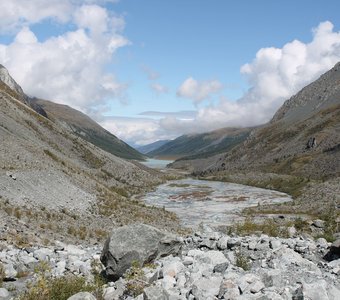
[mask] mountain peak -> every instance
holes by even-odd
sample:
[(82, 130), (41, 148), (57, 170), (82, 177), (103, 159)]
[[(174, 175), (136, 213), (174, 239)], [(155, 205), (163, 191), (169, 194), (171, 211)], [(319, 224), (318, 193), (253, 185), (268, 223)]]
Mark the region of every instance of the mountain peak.
[(22, 89), (17, 83), (11, 76), (8, 71), (4, 66), (0, 64), (0, 80), (8, 86), (8, 87), (19, 95), (21, 96), (25, 96), (25, 95)]

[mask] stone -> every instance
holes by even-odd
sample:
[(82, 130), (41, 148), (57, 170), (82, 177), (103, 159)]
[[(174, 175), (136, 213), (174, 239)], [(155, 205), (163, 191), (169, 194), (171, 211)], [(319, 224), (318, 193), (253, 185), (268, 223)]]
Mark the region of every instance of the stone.
[(226, 261), (225, 263), (221, 263), (216, 265), (215, 266), (213, 270), (214, 273), (219, 273), (224, 274), (224, 273), (228, 267), (229, 265)]
[(274, 251), (278, 249), (282, 246), (282, 244), (280, 240), (271, 240), (270, 243), (270, 248), (274, 250)]
[(144, 300), (162, 300), (166, 299), (165, 294), (163, 287), (154, 285), (151, 286), (147, 287), (146, 287), (143, 294)]
[(115, 299), (116, 295), (115, 292), (115, 288), (113, 287), (108, 287), (106, 288), (105, 288), (103, 292), (103, 296), (104, 300), (111, 300)]
[(233, 249), (233, 248), (241, 245), (241, 243), (239, 239), (234, 238), (230, 238), (227, 243), (228, 249)]
[(249, 288), (251, 293), (257, 293), (261, 291), (261, 290), (265, 288), (265, 285), (259, 280), (257, 280), (251, 284)]
[(325, 226), (325, 221), (318, 219), (313, 221), (312, 226), (323, 229)]
[(262, 280), (265, 286), (268, 287), (275, 287), (280, 288), (282, 285), (282, 274), (280, 270), (273, 269), (275, 270), (269, 270), (265, 272), (262, 276)]
[(239, 294), (239, 289), (237, 285), (233, 280), (229, 279), (224, 279), (226, 280), (223, 280), (220, 286), (220, 288), (218, 296), (219, 299), (223, 298), (226, 299), (234, 299), (238, 297), (240, 293)]
[(303, 284), (303, 294), (306, 299), (315, 300), (329, 300), (329, 298), (327, 292), (327, 284), (325, 280), (319, 280), (318, 282), (314, 282), (309, 284)]
[(163, 276), (168, 276), (176, 278), (177, 276), (185, 267), (179, 258), (175, 259), (177, 260), (173, 260), (164, 264), (162, 270)]
[(327, 249), (328, 247), (328, 243), (326, 239), (324, 238), (318, 238), (316, 241), (317, 248), (318, 247), (323, 249)]
[(53, 257), (53, 251), (51, 249), (47, 248), (42, 248), (35, 250), (33, 253), (34, 258), (35, 258), (40, 261), (48, 261), (49, 259), (49, 258)]
[(340, 239), (337, 239), (337, 240), (333, 242), (330, 248), (330, 252), (333, 254), (340, 255)]
[(4, 288), (0, 288), (0, 300), (6, 300), (10, 299), (10, 294), (8, 290)]
[(295, 227), (293, 225), (292, 227), (288, 227), (288, 229), (287, 229), (289, 237), (294, 237), (296, 235), (297, 231)]
[(3, 265), (5, 272), (5, 277), (10, 279), (14, 279), (17, 275), (17, 272), (14, 267), (12, 263), (7, 263), (9, 264), (3, 264)]
[(179, 253), (182, 245), (174, 235), (171, 235), (161, 231), (151, 226), (142, 224), (134, 224), (114, 229), (105, 243), (101, 256), (101, 260), (106, 268), (105, 271), (107, 277), (111, 279), (116, 280), (124, 274), (126, 270), (130, 268), (133, 262), (137, 261), (142, 265), (153, 261), (158, 258), (166, 256), (171, 254), (176, 255)]
[(82, 292), (78, 293), (68, 298), (67, 300), (96, 300), (96, 299), (91, 293), (87, 292)]
[(219, 294), (221, 282), (222, 282), (222, 277), (220, 276), (213, 276), (209, 278), (201, 278), (193, 283), (192, 289), (192, 293), (195, 297), (195, 299), (202, 300), (209, 299), (213, 299)]
[(228, 244), (228, 238), (227, 236), (223, 236), (218, 240), (217, 244), (217, 248), (221, 250), (223, 250), (227, 249), (228, 245), (227, 242)]
[(194, 261), (193, 257), (186, 256), (185, 258), (184, 256), (183, 263), (186, 267), (187, 266), (192, 265)]

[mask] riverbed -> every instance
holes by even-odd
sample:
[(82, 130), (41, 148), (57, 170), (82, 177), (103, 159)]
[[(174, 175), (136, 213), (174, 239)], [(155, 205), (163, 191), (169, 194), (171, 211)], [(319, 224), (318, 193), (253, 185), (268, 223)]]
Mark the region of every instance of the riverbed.
[(140, 199), (148, 205), (153, 206), (162, 207), (169, 211), (176, 213), (180, 220), (183, 226), (192, 227), (196, 227), (201, 223), (215, 226), (222, 225), (230, 225), (241, 219), (240, 212), (245, 208), (259, 205), (279, 203), (293, 201), (289, 195), (277, 191), (258, 188), (254, 187), (231, 183), (201, 180), (188, 178), (168, 182), (157, 187), (155, 191), (148, 193)]

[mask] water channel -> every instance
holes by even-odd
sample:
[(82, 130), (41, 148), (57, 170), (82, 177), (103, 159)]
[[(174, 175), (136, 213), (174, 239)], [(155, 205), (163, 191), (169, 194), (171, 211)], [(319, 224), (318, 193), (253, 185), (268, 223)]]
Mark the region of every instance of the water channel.
[(243, 185), (224, 182), (201, 180), (187, 178), (185, 179), (170, 181), (157, 187), (155, 191), (148, 193), (140, 199), (148, 205), (153, 206), (162, 207), (177, 214), (183, 226), (195, 227), (202, 223), (208, 224), (216, 226), (221, 225), (230, 225), (240, 219), (240, 212), (245, 208), (260, 205), (275, 203), (281, 203), (293, 200), (289, 195), (277, 191), (264, 189)]

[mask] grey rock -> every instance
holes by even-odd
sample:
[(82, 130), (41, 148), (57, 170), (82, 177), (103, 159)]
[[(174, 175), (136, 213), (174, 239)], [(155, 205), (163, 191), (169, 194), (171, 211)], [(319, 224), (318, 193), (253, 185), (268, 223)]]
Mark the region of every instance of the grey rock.
[(223, 263), (215, 265), (214, 269), (213, 270), (214, 273), (219, 273), (223, 274), (225, 272), (229, 265), (226, 261), (225, 263)]
[(240, 246), (241, 244), (240, 240), (235, 238), (232, 238), (228, 239), (227, 243), (228, 249), (232, 249), (237, 246)]
[(218, 296), (219, 299), (223, 298), (224, 299), (236, 299), (240, 294), (239, 289), (237, 285), (233, 280), (229, 279), (224, 279), (226, 280), (223, 280), (220, 286), (220, 288)]
[(330, 248), (330, 252), (333, 254), (340, 255), (340, 239), (337, 239), (337, 240), (333, 242)]
[(304, 296), (306, 299), (315, 300), (329, 300), (329, 298), (327, 292), (327, 285), (326, 281), (322, 280), (320, 280), (320, 281), (308, 284), (303, 284), (303, 292)]
[(312, 224), (312, 226), (314, 226), (318, 228), (324, 228), (325, 226), (325, 221), (318, 219), (316, 220), (314, 220)]
[(133, 261), (137, 261), (142, 265), (145, 263), (151, 262), (155, 259), (172, 254), (177, 255), (181, 248), (181, 244), (175, 236), (163, 232), (151, 226), (142, 224), (136, 224), (134, 225), (124, 226), (113, 230), (105, 243), (101, 256), (101, 260), (106, 268), (106, 275), (108, 278), (117, 279), (123, 275), (128, 268), (130, 268)]
[(143, 292), (144, 300), (163, 300), (167, 299), (164, 289), (160, 286), (153, 285), (144, 289), (144, 294)]
[(287, 229), (289, 237), (294, 237), (297, 233), (297, 232), (296, 228), (292, 226), (293, 227), (288, 227), (288, 229)]
[(228, 245), (227, 242), (228, 244), (228, 237), (224, 236), (222, 237), (218, 240), (217, 245), (218, 249), (223, 250), (227, 249)]
[(265, 288), (265, 286), (262, 281), (256, 280), (258, 281), (253, 282), (250, 286), (249, 288), (251, 293), (257, 293), (261, 291), (261, 290)]
[(9, 291), (5, 288), (0, 288), (0, 300), (6, 300), (10, 299), (10, 295)]
[(282, 245), (281, 241), (279, 240), (271, 240), (270, 243), (270, 248), (274, 250), (279, 249)]
[(194, 282), (194, 283), (192, 287), (192, 293), (195, 297), (195, 299), (202, 300), (209, 299), (213, 299), (219, 294), (221, 282), (222, 282), (222, 277), (220, 276), (213, 276), (209, 278), (202, 278)]
[(96, 300), (96, 299), (91, 293), (87, 292), (82, 292), (78, 293), (68, 298), (67, 300)]

